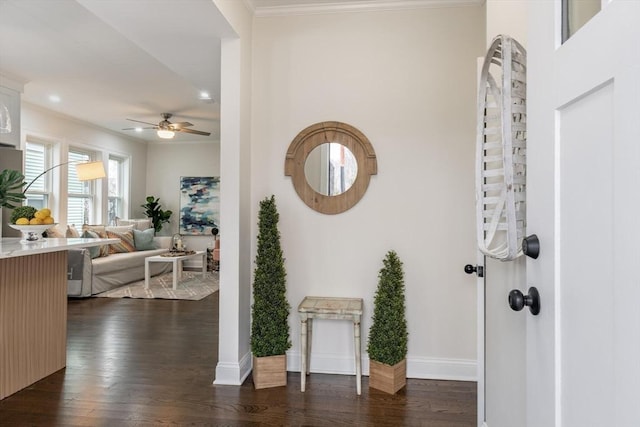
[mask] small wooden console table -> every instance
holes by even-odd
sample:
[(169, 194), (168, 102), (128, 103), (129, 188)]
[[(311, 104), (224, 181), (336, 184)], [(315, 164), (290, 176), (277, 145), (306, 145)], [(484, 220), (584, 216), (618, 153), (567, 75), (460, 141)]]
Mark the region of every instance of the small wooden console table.
[(320, 319), (341, 320), (352, 320), (354, 327), (354, 339), (356, 374), (356, 391), (359, 396), (361, 393), (361, 335), (360, 327), (363, 308), (363, 299), (359, 298), (315, 297), (306, 296), (298, 307), (299, 314), (301, 318), (301, 391), (305, 392), (306, 376), (309, 372), (312, 337), (312, 326), (314, 318)]

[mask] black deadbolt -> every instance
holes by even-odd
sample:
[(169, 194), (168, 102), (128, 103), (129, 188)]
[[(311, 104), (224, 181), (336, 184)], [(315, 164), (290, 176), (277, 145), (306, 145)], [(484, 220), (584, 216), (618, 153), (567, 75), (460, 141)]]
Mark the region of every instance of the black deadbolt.
[(524, 295), (520, 290), (515, 289), (510, 292), (508, 298), (509, 305), (514, 311), (518, 311), (522, 310), (525, 306), (529, 306), (530, 312), (534, 315), (538, 315), (540, 311), (540, 300), (539, 293), (535, 287), (531, 287), (528, 291), (528, 295)]
[(477, 273), (478, 277), (484, 277), (484, 273), (483, 268), (482, 266), (474, 266), (470, 264), (466, 264), (464, 268), (465, 273), (470, 274)]
[(540, 243), (537, 235), (533, 234), (523, 239), (522, 244), (522, 249), (524, 254), (534, 259), (538, 258), (540, 250)]

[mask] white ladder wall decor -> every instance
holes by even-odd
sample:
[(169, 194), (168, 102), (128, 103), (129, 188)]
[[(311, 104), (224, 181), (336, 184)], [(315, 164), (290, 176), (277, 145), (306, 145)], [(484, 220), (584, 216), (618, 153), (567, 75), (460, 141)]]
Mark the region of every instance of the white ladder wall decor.
[(518, 42), (507, 36), (501, 35), (494, 39), (487, 53), (481, 73), (478, 99), (476, 161), (476, 194), (477, 238), (480, 251), (490, 257), (504, 261), (512, 260), (523, 254), (521, 247), (526, 227), (526, 51)]

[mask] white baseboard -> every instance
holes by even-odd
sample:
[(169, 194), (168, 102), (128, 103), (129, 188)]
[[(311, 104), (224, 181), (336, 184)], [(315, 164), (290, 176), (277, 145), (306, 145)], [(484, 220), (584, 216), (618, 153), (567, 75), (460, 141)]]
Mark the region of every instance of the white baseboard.
[(477, 381), (477, 365), (475, 360), (469, 359), (446, 359), (411, 357), (407, 357), (407, 378), (435, 379), (465, 381)]
[[(414, 357), (408, 356), (407, 361), (407, 377), (419, 379), (434, 379), (468, 381), (477, 381), (476, 361), (465, 359), (443, 359)], [(351, 357), (345, 357), (341, 355), (329, 354), (317, 354), (313, 353), (311, 359), (310, 366), (311, 372), (348, 375), (355, 375), (355, 360)], [(301, 372), (300, 351), (288, 351), (287, 356), (287, 371)], [(363, 375), (369, 375), (369, 359), (365, 354), (362, 359), (362, 369)]]
[(234, 385), (238, 386), (242, 384), (252, 370), (252, 359), (250, 351), (242, 357), (238, 363), (232, 363), (218, 362), (216, 368), (215, 379), (213, 383), (215, 385)]

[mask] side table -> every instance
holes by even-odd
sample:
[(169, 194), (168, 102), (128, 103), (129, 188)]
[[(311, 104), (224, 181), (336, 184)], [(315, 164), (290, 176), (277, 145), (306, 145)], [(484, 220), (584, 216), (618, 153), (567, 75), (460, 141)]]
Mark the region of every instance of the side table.
[(354, 332), (355, 362), (356, 368), (356, 387), (357, 395), (361, 395), (361, 334), (360, 327), (363, 308), (363, 299), (359, 298), (318, 297), (306, 296), (299, 305), (298, 310), (301, 320), (301, 392), (305, 392), (306, 377), (309, 373), (313, 323), (313, 319), (344, 320), (353, 320)]
[(150, 275), (150, 268), (149, 264), (152, 262), (159, 262), (172, 263), (173, 277), (173, 290), (177, 289), (178, 282), (182, 275), (182, 261), (190, 258), (201, 257), (202, 261), (202, 278), (206, 277), (207, 270), (206, 255), (206, 251), (194, 251), (193, 253), (177, 256), (169, 256), (157, 255), (145, 258), (145, 289), (149, 289)]

